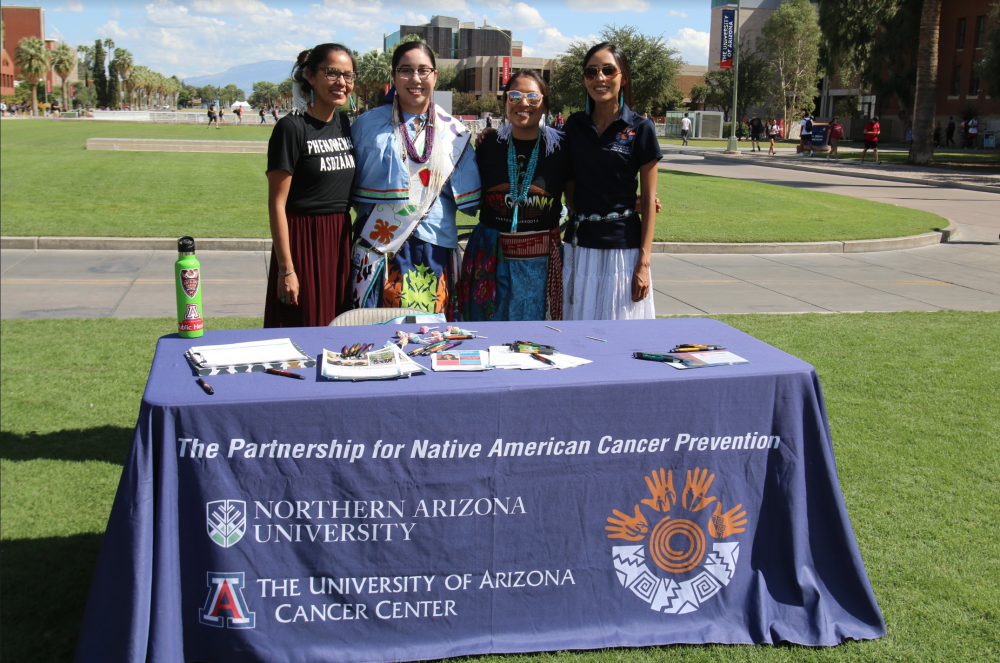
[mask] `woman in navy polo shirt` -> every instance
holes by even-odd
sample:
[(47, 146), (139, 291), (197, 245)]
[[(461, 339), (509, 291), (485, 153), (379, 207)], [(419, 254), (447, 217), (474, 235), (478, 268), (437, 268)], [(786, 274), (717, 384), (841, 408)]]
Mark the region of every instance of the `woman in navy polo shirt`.
[[(571, 215), (565, 237), (567, 244), (564, 257), (564, 319), (639, 319), (655, 317), (651, 284), (650, 257), (655, 224), (657, 164), (662, 155), (652, 122), (634, 113), (627, 104), (631, 99), (631, 79), (627, 58), (617, 45), (602, 43), (590, 48), (584, 59), (584, 82), (587, 94), (586, 111), (575, 113), (566, 121), (565, 130), (573, 159), (576, 182)], [(642, 198), (641, 211), (636, 213), (637, 177)]]

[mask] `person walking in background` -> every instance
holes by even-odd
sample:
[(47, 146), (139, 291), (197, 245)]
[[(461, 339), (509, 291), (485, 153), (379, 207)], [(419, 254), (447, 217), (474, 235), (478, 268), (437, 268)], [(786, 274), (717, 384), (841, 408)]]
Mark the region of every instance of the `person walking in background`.
[(767, 124), (767, 133), (769, 141), (769, 150), (768, 155), (773, 156), (776, 154), (775, 149), (775, 143), (780, 134), (780, 129), (776, 120), (772, 118)]
[(760, 151), (760, 141), (765, 132), (765, 128), (761, 120), (753, 113), (749, 125), (749, 130), (751, 141), (751, 151), (753, 151), (756, 146), (756, 151)]
[(260, 121), (259, 125), (260, 124), (266, 124), (266, 119), (265, 108), (262, 106), (259, 111)]
[(563, 114), (561, 112), (557, 115), (556, 124), (556, 128), (561, 131), (564, 127), (565, 122)]
[(949, 118), (945, 128), (946, 146), (954, 146), (954, 137), (956, 126), (954, 121), (953, 116), (949, 116)]
[(215, 123), (217, 129), (220, 129), (215, 105), (214, 103), (210, 105), (208, 111), (208, 128), (210, 129), (213, 123)]
[(692, 123), (689, 117), (689, 113), (685, 113), (681, 121), (681, 129), (682, 145), (687, 147), (688, 143), (688, 137), (691, 129)]
[(487, 114), (485, 126), (488, 130), (493, 128), (493, 124), (492, 117), (491, 115)]
[(350, 244), (352, 231), (349, 210), (349, 198), (355, 170), (350, 120), (340, 109), (350, 102), (356, 74), (356, 61), (351, 50), (339, 44), (326, 43), (300, 53), (291, 74), (298, 97), (311, 100), (303, 112), (289, 113), (275, 125), (268, 143), (267, 169), (269, 218), (273, 245), (267, 284), (264, 319), (264, 328), (328, 325), (338, 314), (350, 309)]
[(812, 142), (813, 120), (808, 111), (801, 121), (800, 126), (801, 127), (800, 134), (800, 156), (805, 156), (806, 149), (808, 148), (810, 158), (814, 153)]
[(840, 121), (840, 117), (834, 117), (829, 128), (829, 140), (830, 150), (827, 155), (827, 159), (832, 158), (839, 161), (839, 143), (844, 133), (844, 128)]
[(222, 123), (226, 123), (226, 121), (224, 115), (224, 108), (220, 106), (219, 109), (219, 116), (220, 124)]
[(275, 122), (276, 123), (277, 123), (279, 118), (278, 113), (277, 107), (273, 105), (272, 110), (272, 115)]
[(978, 139), (978, 119), (975, 117), (970, 118), (966, 124), (966, 135), (967, 133), (966, 147), (974, 149), (978, 149), (977, 141)]
[(864, 163), (865, 157), (869, 149), (873, 149), (875, 161), (875, 165), (880, 165), (878, 154), (878, 144), (880, 129), (879, 118), (876, 116), (866, 124), (865, 131), (864, 148), (859, 162)]

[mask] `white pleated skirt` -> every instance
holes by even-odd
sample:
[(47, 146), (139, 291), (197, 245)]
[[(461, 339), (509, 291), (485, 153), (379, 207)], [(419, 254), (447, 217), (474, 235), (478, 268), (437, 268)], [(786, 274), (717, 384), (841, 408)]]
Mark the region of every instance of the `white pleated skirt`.
[(567, 244), (564, 248), (564, 263), (563, 267), (564, 297), (563, 320), (576, 320), (654, 319), (655, 315), (652, 288), (647, 296), (639, 302), (632, 302), (631, 289), (633, 272), (641, 249), (597, 249), (578, 247), (574, 248)]

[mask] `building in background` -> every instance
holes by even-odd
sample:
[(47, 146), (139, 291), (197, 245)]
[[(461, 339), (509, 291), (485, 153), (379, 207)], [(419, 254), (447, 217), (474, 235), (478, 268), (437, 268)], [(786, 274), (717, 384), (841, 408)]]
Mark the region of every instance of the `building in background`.
[[(682, 64), (680, 72), (677, 82), (679, 88), (683, 95), (683, 101), (686, 105), (691, 103), (691, 90), (696, 85), (705, 85), (705, 76), (708, 70), (708, 66), (704, 65), (700, 65)], [(705, 110), (703, 107), (697, 110)]]
[(22, 39), (29, 37), (36, 37), (45, 41), (45, 20), (44, 9), (37, 7), (15, 6), (2, 5), (0, 9), (4, 28), (4, 46), (14, 64), (14, 70), (13, 75), (15, 80), (21, 79), (21, 73), (14, 60), (14, 56), (18, 45)]
[[(745, 41), (754, 49), (758, 39), (761, 35), (764, 24), (781, 4), (782, 0), (742, 0), (740, 5), (739, 33), (741, 42)], [(727, 9), (735, 10), (737, 6), (736, 0), (712, 0), (709, 55), (707, 70), (719, 69), (720, 46), (722, 35), (722, 10)]]
[(0, 50), (0, 95), (6, 96), (13, 95), (15, 91), (14, 80), (14, 66), (13, 61), (5, 47)]

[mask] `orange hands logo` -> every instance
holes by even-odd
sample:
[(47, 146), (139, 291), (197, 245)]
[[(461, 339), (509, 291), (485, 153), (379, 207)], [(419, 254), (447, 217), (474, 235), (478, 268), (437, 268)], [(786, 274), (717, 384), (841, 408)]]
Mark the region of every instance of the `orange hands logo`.
[(667, 472), (664, 476), (664, 469), (661, 467), (658, 474), (655, 470), (652, 474), (652, 480), (648, 477), (644, 477), (646, 483), (650, 491), (652, 497), (649, 499), (644, 499), (640, 501), (657, 511), (667, 512), (677, 501), (676, 493), (673, 486), (672, 475), (672, 471)]
[(682, 502), (684, 507), (694, 512), (699, 511), (708, 506), (712, 501), (716, 500), (716, 496), (708, 497), (705, 496), (715, 478), (715, 474), (709, 475), (707, 469), (701, 470), (695, 467), (693, 478), (691, 470), (687, 470), (686, 484), (682, 496)]
[(382, 219), (377, 219), (375, 223), (373, 231), (369, 235), (372, 240), (385, 244), (392, 240), (395, 232), (399, 227), (399, 225), (394, 225), (390, 226), (389, 223)]
[(724, 513), (722, 511), (722, 503), (718, 502), (714, 512), (710, 521), (709, 532), (714, 538), (725, 538), (733, 534), (745, 532), (745, 528), (740, 526), (747, 524), (746, 511), (735, 512), (743, 508), (741, 503)]
[(606, 530), (612, 532), (607, 538), (619, 538), (631, 541), (641, 541), (649, 530), (648, 522), (645, 517), (640, 511), (640, 506), (636, 504), (634, 510), (635, 516), (632, 517), (614, 508), (613, 512), (617, 518), (610, 517), (606, 520), (612, 525), (606, 526)]

